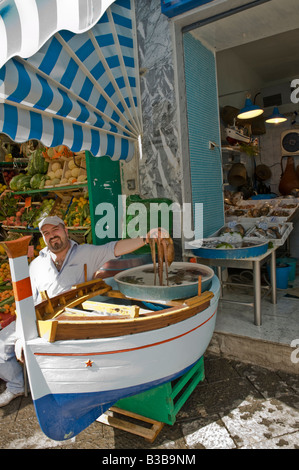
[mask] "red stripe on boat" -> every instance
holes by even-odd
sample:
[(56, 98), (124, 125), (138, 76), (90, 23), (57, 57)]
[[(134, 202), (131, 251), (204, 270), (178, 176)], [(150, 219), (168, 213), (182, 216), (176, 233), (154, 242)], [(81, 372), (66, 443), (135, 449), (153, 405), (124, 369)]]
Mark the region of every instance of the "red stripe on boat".
[(14, 282), (13, 285), (15, 299), (16, 301), (20, 301), (27, 298), (32, 296), (32, 290), (31, 286), (30, 279), (28, 276), (27, 278)]

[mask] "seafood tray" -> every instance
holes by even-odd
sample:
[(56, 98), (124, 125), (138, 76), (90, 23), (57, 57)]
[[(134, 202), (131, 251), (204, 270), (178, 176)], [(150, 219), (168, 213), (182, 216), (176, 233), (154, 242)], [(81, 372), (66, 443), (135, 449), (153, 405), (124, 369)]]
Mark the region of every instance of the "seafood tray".
[(236, 217), (253, 218), (257, 219), (261, 217), (267, 217), (275, 207), (275, 204), (267, 203), (259, 201), (258, 202), (250, 201), (243, 201), (237, 206), (233, 206), (227, 210), (227, 214), (226, 212), (227, 217), (231, 217), (235, 218)]
[(292, 216), (299, 206), (298, 199), (295, 198), (291, 199), (286, 198), (282, 199), (276, 198), (278, 199), (273, 199), (257, 201), (249, 200), (240, 202), (237, 206), (231, 206), (226, 211), (226, 220), (231, 221), (237, 218), (238, 222), (243, 223), (245, 219), (252, 219), (255, 223), (259, 221), (261, 217), (265, 217), (270, 218), (272, 222), (282, 223), (288, 220)]
[(273, 222), (267, 218), (266, 218), (255, 221), (248, 219), (242, 223), (230, 222), (211, 236), (216, 237), (224, 242), (232, 244), (244, 241), (264, 241), (271, 242), (276, 246), (282, 246), (293, 229), (293, 224), (289, 222), (279, 223)]
[(293, 228), (293, 223), (287, 223), (279, 224), (265, 220), (255, 223), (250, 220), (246, 220), (244, 224), (232, 222), (227, 224), (215, 233), (209, 238), (205, 239), (201, 242), (196, 240), (190, 243), (190, 247), (195, 255), (203, 258), (226, 259), (237, 259), (260, 256), (266, 252), (270, 241), (275, 246), (280, 246), (284, 244)]
[(278, 206), (281, 207), (289, 209), (294, 209), (299, 207), (299, 198), (286, 198), (279, 200)]
[(273, 243), (274, 246), (282, 246), (285, 242), (293, 229), (293, 224), (289, 222), (280, 223), (272, 222), (269, 218), (267, 221), (263, 220), (253, 224), (247, 223), (242, 224), (245, 230), (244, 238), (249, 239), (256, 240), (266, 240)]
[[(246, 221), (249, 220), (254, 223), (257, 223), (265, 218), (270, 220), (271, 222), (280, 223), (287, 222), (297, 209), (291, 210), (278, 208), (274, 208), (269, 211), (267, 215), (259, 215), (262, 213), (257, 211), (251, 212), (242, 210), (244, 209), (228, 212), (226, 214), (226, 221), (229, 222), (234, 221), (238, 221), (238, 223), (242, 224)], [(253, 217), (252, 214), (258, 215), (257, 217)], [(244, 214), (242, 215), (236, 215), (238, 214)]]

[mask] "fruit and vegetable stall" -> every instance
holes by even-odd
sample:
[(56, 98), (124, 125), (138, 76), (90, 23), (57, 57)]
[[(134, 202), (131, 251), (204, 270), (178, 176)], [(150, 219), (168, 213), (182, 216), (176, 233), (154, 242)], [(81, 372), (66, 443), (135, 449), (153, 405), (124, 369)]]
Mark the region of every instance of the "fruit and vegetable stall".
[[(33, 145), (31, 141), (30, 145), (19, 145), (19, 153), (14, 158), (10, 154), (6, 156), (5, 161), (0, 161), (0, 238), (5, 240), (14, 239), (29, 233), (32, 237), (30, 256), (32, 260), (45, 245), (38, 229), (39, 222), (47, 215), (57, 215), (62, 218), (68, 228), (70, 237), (80, 243), (87, 242), (92, 242), (89, 196), (88, 192), (85, 153), (76, 154), (71, 152), (64, 146), (53, 148), (46, 148), (37, 143)], [(0, 246), (0, 324), (2, 328), (10, 323), (15, 317), (15, 300), (13, 294), (8, 260), (4, 249)]]

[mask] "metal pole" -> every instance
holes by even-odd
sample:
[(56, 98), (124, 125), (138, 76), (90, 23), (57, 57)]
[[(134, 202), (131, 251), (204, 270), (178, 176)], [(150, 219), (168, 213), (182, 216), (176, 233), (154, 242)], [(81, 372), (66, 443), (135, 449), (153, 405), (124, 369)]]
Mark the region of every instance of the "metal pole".
[(270, 266), (271, 278), (271, 288), (272, 292), (271, 293), (272, 303), (275, 304), (277, 303), (277, 295), (276, 276), (276, 250), (272, 250), (274, 251), (271, 254)]
[(262, 324), (261, 313), (261, 278), (260, 265), (259, 261), (254, 261), (253, 265), (254, 283), (254, 321), (255, 325), (259, 326)]

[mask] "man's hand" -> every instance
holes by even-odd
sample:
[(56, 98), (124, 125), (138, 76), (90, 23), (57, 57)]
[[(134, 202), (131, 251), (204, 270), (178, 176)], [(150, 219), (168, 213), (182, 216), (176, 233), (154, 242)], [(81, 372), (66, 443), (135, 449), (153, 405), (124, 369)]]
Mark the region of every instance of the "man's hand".
[(20, 338), (16, 340), (15, 347), (15, 353), (17, 360), (21, 362), (22, 363), (24, 363), (25, 360), (24, 357), (23, 343), (21, 339)]
[(146, 241), (148, 244), (150, 240), (153, 239), (155, 240), (160, 239), (166, 238), (166, 239), (170, 238), (170, 236), (167, 230), (161, 227), (157, 227), (159, 228), (154, 228), (149, 231), (146, 236)]

